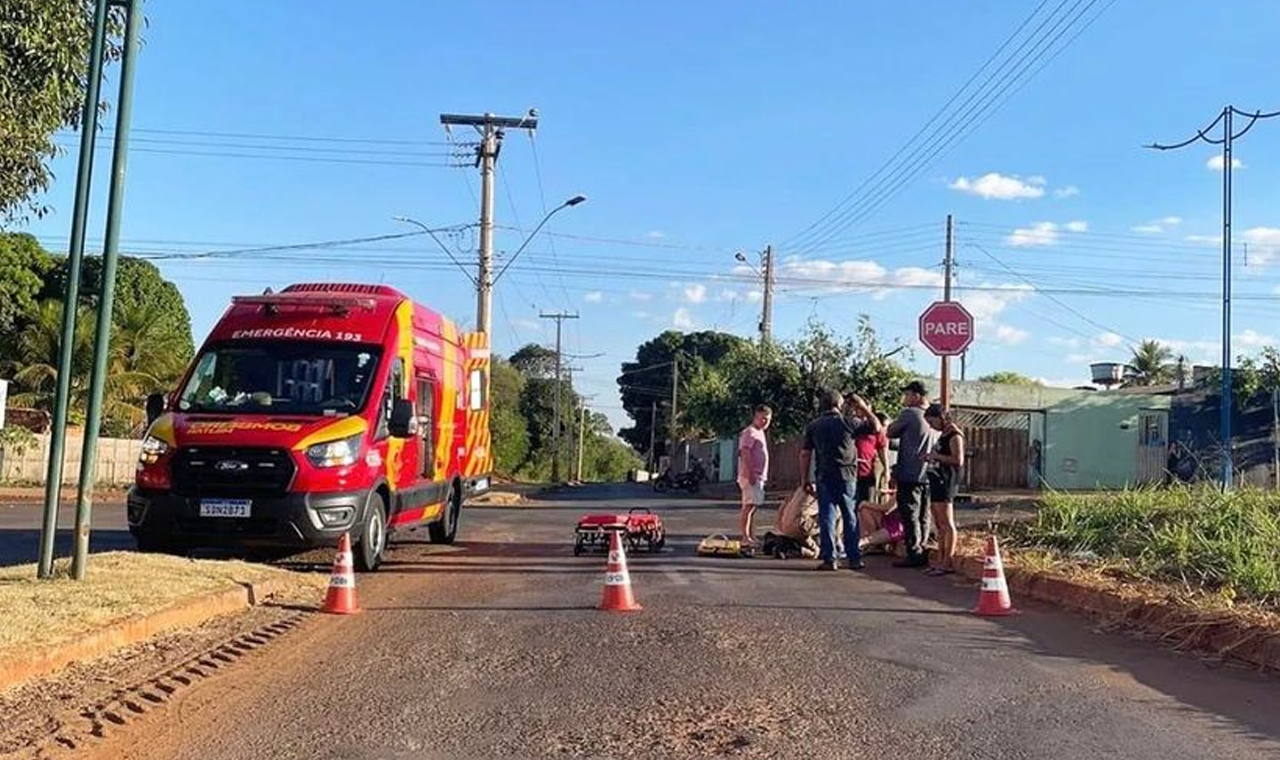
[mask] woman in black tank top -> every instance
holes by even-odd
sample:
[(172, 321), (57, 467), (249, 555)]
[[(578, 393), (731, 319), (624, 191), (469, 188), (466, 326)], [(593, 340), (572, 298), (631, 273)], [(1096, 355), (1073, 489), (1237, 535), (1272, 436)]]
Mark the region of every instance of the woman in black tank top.
[(955, 572), (954, 557), (957, 540), (957, 531), (954, 515), (954, 501), (960, 484), (960, 472), (965, 460), (965, 444), (962, 432), (952, 419), (949, 411), (938, 404), (933, 404), (926, 410), (925, 419), (933, 429), (941, 432), (932, 451), (924, 456), (929, 465), (928, 476), (932, 517), (938, 534), (938, 554), (936, 563), (927, 573), (931, 575), (947, 575)]

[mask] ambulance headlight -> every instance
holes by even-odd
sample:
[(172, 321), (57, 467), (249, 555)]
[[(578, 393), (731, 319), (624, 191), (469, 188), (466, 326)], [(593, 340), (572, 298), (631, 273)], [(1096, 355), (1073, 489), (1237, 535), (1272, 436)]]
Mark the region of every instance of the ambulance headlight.
[(306, 455), (310, 462), (317, 467), (326, 468), (344, 466), (354, 464), (358, 459), (363, 433), (350, 437), (316, 444), (309, 447), (306, 451)]
[(139, 460), (141, 464), (145, 466), (154, 464), (169, 451), (170, 447), (166, 442), (152, 435), (147, 435), (142, 444)]

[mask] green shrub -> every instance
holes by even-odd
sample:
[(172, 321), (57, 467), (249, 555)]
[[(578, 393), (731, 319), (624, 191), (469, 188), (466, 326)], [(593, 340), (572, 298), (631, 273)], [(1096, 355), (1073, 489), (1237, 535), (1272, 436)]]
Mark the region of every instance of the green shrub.
[(1048, 494), (1038, 519), (1021, 531), (1021, 541), (1067, 554), (1089, 553), (1104, 559), (1125, 560), (1135, 573), (1152, 579), (1184, 583), (1194, 588), (1222, 593), (1226, 596), (1269, 604), (1280, 604), (1280, 494), (1249, 488), (1223, 493), (1209, 485), (1168, 489), (1138, 489), (1100, 494)]

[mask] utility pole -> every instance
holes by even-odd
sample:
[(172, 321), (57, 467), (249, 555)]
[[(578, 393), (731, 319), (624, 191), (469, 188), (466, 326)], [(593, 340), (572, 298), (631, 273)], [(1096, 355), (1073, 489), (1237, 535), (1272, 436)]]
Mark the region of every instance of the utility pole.
[(80, 126), (80, 145), (68, 257), (67, 283), (64, 291), (58, 366), (55, 384), (55, 399), (50, 438), (50, 450), (47, 468), (37, 575), (42, 579), (52, 578), (55, 543), (63, 468), (73, 358), (74, 336), (79, 298), (79, 287), (94, 156), (94, 142), (96, 138), (109, 0), (96, 0), (85, 86), (85, 95)]
[(476, 318), (477, 330), (490, 334), (492, 326), (491, 301), (493, 276), (494, 184), (496, 164), (500, 151), (505, 128), (536, 130), (538, 122), (537, 113), (532, 108), (528, 115), (521, 117), (500, 117), (489, 113), (478, 115), (441, 114), (439, 122), (447, 128), (454, 126), (472, 126), (479, 132), (481, 140), (476, 153), (476, 164), (481, 174), (481, 192), (479, 262), (477, 282), (477, 305)]
[[(1220, 478), (1223, 490), (1232, 489), (1234, 477), (1232, 422), (1233, 391), (1231, 345), (1231, 317), (1232, 271), (1231, 262), (1233, 142), (1251, 129), (1258, 120), (1280, 116), (1280, 111), (1265, 113), (1257, 111), (1250, 114), (1227, 104), (1215, 120), (1192, 137), (1177, 144), (1151, 144), (1145, 147), (1161, 151), (1174, 150), (1199, 142), (1223, 146), (1223, 173), (1222, 298), (1222, 357), (1220, 397), (1220, 436), (1223, 453)], [(1237, 133), (1233, 126), (1233, 115), (1249, 119), (1248, 123)], [(1217, 128), (1220, 123), (1223, 127), (1221, 139), (1206, 136)]]
[(580, 410), (580, 422), (578, 440), (575, 482), (582, 483), (582, 477), (585, 433), (585, 425), (587, 413), (587, 407), (584, 403)]
[(561, 421), (561, 391), (563, 366), (562, 355), (562, 328), (564, 320), (579, 318), (579, 314), (562, 312), (550, 313), (540, 312), (540, 318), (556, 320), (556, 349), (555, 387), (553, 398), (553, 443), (551, 469), (551, 479), (553, 483), (558, 482), (560, 474), (559, 462), (560, 454), (559, 450)]
[(679, 440), (676, 424), (678, 412), (679, 359), (679, 353), (673, 355), (671, 401), (669, 430), (670, 442), (670, 453), (669, 457), (670, 465), (674, 470), (676, 456)]
[(760, 329), (762, 345), (767, 345), (771, 343), (772, 308), (774, 281), (774, 260), (773, 249), (771, 245), (766, 247), (763, 256), (764, 285), (762, 303), (762, 318)]
[(655, 399), (651, 404), (650, 444), (649, 449), (648, 464), (648, 472), (653, 473), (657, 463), (656, 448), (656, 424), (657, 402)]
[[(946, 218), (945, 233), (944, 280), (944, 288), (943, 301), (951, 302), (953, 269), (953, 217), (949, 213)], [(950, 356), (941, 356), (941, 363), (941, 396), (940, 401), (944, 409), (949, 408), (950, 398)]]

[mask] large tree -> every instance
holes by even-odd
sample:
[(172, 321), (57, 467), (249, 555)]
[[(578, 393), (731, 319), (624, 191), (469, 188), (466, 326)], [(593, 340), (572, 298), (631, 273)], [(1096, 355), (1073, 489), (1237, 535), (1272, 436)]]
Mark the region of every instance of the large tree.
[(998, 384), (1026, 386), (1031, 386), (1040, 385), (1040, 382), (1030, 377), (1014, 371), (1003, 370), (991, 373), (978, 378), (979, 382)]
[[(48, 210), (38, 199), (53, 181), (48, 162), (60, 152), (53, 138), (58, 130), (78, 127), (83, 106), (94, 3), (89, 0), (4, 0), (0, 5), (0, 227), (32, 215), (41, 216)], [(119, 14), (115, 12), (110, 25), (106, 58), (118, 58)]]
[(0, 357), (11, 357), (15, 355), (17, 338), (25, 322), (36, 312), (45, 277), (53, 266), (53, 260), (32, 235), (24, 234), (0, 234)]
[[(655, 438), (659, 452), (665, 451), (664, 445), (670, 436), (670, 414), (669, 409), (674, 371), (673, 365), (678, 356), (680, 379), (677, 407), (681, 404), (679, 397), (687, 393), (691, 377), (697, 376), (702, 365), (717, 365), (726, 359), (734, 349), (748, 343), (743, 338), (725, 333), (710, 331), (687, 333), (669, 330), (642, 344), (637, 348), (635, 361), (623, 362), (618, 381), (623, 407), (634, 422), (633, 426), (619, 430), (619, 436), (637, 450), (646, 452), (649, 448), (652, 417), (656, 417)], [(677, 421), (677, 430), (681, 430), (683, 415)]]

